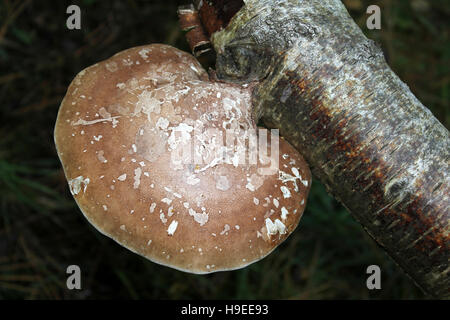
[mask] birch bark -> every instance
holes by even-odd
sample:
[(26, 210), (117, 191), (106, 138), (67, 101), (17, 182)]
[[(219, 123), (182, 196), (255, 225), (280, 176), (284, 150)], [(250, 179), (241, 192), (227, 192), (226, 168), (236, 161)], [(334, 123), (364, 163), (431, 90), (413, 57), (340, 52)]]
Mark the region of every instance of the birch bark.
[(385, 61), (382, 52), (373, 41), (367, 39), (351, 18), (342, 3), (337, 0), (246, 0), (244, 5), (224, 30), (214, 33), (211, 39), (217, 55), (216, 70), (218, 77), (224, 81), (241, 82), (258, 81), (253, 92), (254, 117), (269, 127), (279, 128), (280, 134), (300, 151), (308, 162), (313, 172), (325, 185), (330, 193), (343, 204), (371, 235), (423, 290), (437, 297), (450, 298), (450, 241), (449, 183), (450, 133), (411, 92), (407, 86), (394, 74)]

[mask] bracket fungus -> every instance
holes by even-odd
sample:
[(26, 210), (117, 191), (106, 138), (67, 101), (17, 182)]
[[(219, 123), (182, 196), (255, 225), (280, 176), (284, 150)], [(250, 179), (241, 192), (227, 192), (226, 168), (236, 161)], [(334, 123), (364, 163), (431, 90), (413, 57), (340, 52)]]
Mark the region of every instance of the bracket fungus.
[(311, 172), (300, 154), (274, 132), (257, 128), (251, 113), (251, 85), (228, 84), (212, 80), (192, 55), (166, 45), (153, 44), (125, 50), (80, 72), (70, 85), (59, 110), (54, 133), (56, 147), (72, 194), (87, 220), (102, 233), (134, 252), (154, 262), (191, 273), (206, 273), (241, 268), (263, 258), (285, 240), (298, 224), (303, 212), (311, 183)]

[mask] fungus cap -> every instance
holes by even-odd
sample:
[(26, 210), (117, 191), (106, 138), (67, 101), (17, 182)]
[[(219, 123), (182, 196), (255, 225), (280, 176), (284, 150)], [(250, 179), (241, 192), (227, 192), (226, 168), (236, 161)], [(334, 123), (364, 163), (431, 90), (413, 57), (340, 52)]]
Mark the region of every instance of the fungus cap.
[[(247, 86), (210, 81), (202, 66), (191, 55), (169, 46), (154, 44), (125, 50), (80, 72), (69, 87), (58, 114), (54, 135), (56, 147), (72, 194), (87, 220), (101, 232), (130, 250), (160, 264), (191, 273), (204, 273), (241, 268), (266, 256), (296, 228), (304, 209), (311, 182), (311, 175), (307, 165), (300, 154), (280, 137), (267, 135), (267, 155), (261, 154), (261, 147), (255, 161), (256, 135), (265, 136), (257, 128), (251, 116), (251, 89)], [(231, 138), (234, 143), (225, 142)]]

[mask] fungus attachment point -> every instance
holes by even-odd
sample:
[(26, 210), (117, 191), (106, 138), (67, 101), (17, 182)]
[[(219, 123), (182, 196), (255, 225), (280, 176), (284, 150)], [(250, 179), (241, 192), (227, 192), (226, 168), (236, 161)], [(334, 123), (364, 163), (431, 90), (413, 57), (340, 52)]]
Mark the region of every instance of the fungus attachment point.
[(211, 82), (200, 64), (189, 54), (165, 45), (155, 44), (128, 49), (80, 72), (70, 85), (59, 111), (55, 129), (55, 143), (72, 193), (79, 207), (89, 222), (101, 232), (132, 251), (160, 264), (191, 273), (206, 273), (241, 268), (266, 256), (295, 229), (303, 212), (311, 182), (311, 174), (301, 155), (283, 139), (257, 128), (251, 116), (251, 93), (248, 86)]

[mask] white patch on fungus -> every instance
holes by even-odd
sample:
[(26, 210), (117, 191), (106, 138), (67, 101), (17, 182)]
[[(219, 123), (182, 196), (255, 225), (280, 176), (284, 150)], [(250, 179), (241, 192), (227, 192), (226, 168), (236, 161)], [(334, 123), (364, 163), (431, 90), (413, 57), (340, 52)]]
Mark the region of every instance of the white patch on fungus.
[(279, 219), (275, 219), (275, 220), (273, 223), (270, 218), (266, 218), (265, 223), (265, 224), (267, 231), (267, 236), (270, 238), (271, 235), (274, 235), (278, 233), (281, 235), (284, 234), (286, 234), (286, 227)]
[(267, 236), (270, 237), (272, 235), (276, 234), (278, 232), (277, 228), (273, 222), (272, 222), (270, 218), (266, 218), (265, 220), (265, 224), (267, 231)]
[(174, 127), (170, 127), (169, 130), (172, 130), (171, 134), (168, 139), (168, 143), (170, 147), (171, 150), (175, 150), (180, 143), (185, 144), (189, 142), (191, 138), (190, 132), (192, 132), (194, 128), (192, 126), (188, 125), (185, 123), (180, 123), (178, 126)]
[(249, 177), (251, 178), (247, 178), (247, 182), (246, 188), (250, 190), (251, 191), (255, 191), (260, 187), (263, 185), (264, 179), (264, 178), (254, 173)]
[(166, 118), (160, 117), (156, 123), (156, 127), (158, 128), (158, 127), (164, 130), (169, 126), (169, 122)]
[(255, 192), (255, 189), (253, 185), (249, 182), (246, 184), (246, 188), (253, 192), (254, 190)]
[(202, 226), (206, 223), (207, 223), (209, 216), (208, 214), (204, 212), (200, 213), (197, 212), (191, 208), (190, 208), (188, 212), (189, 212), (189, 215), (194, 217), (194, 220), (200, 224), (200, 226)]
[(275, 221), (274, 222), (280, 235), (285, 234), (286, 234), (286, 227), (279, 219), (275, 219)]
[(190, 65), (190, 67), (195, 73), (199, 74), (199, 72), (197, 68), (193, 65)]
[(226, 233), (230, 230), (230, 227), (227, 223), (226, 225), (225, 223), (224, 228), (220, 233), (220, 235), (222, 235)]
[(139, 187), (140, 183), (140, 178), (142, 171), (142, 169), (140, 168), (136, 168), (134, 171), (135, 176), (134, 177), (134, 183), (133, 188), (136, 189)]
[(291, 194), (288, 188), (284, 186), (281, 186), (280, 188), (283, 194), (284, 199), (285, 198), (287, 198), (291, 197)]
[(118, 67), (116, 62), (113, 61), (111, 62), (106, 63), (106, 69), (111, 72), (114, 72), (118, 70)]
[(89, 184), (90, 180), (89, 178), (84, 178), (83, 176), (79, 176), (75, 178), (68, 181), (69, 186), (71, 194), (73, 195), (77, 195), (81, 190), (81, 186), (83, 183), (84, 189), (83, 187), (83, 192), (85, 192), (88, 184)]
[(230, 188), (230, 184), (226, 176), (219, 176), (219, 177), (216, 182), (216, 188), (220, 190), (225, 191), (229, 189)]
[(101, 162), (103, 163), (107, 163), (107, 161), (105, 157), (104, 156), (104, 152), (105, 151), (102, 150), (98, 151), (97, 155), (97, 159)]
[(172, 221), (167, 230), (168, 235), (173, 235), (177, 228), (178, 224), (178, 222), (174, 220), (175, 221)]
[(274, 197), (273, 202), (274, 205), (277, 209), (279, 206), (279, 201), (275, 198)]
[(164, 213), (162, 211), (160, 214), (160, 219), (164, 225), (165, 223), (166, 225), (167, 219), (165, 217)]
[(194, 175), (192, 175), (188, 177), (186, 181), (187, 184), (192, 185), (198, 184), (200, 181), (201, 180)]
[(151, 51), (145, 48), (143, 49), (138, 52), (142, 59), (146, 60), (148, 59), (148, 55), (147, 54)]
[(287, 219), (287, 215), (289, 214), (288, 210), (284, 207), (282, 207), (281, 210), (281, 216), (282, 220), (286, 220)]

